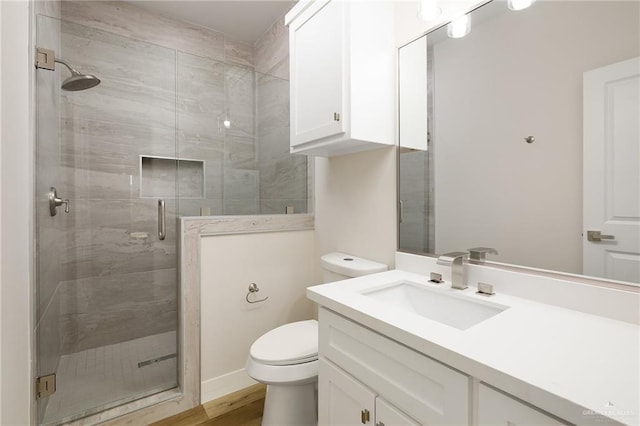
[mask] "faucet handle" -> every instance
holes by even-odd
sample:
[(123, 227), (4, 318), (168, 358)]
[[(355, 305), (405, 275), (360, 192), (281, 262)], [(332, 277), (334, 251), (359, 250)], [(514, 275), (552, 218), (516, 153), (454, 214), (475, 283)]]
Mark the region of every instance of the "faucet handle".
[(484, 262), (486, 258), (486, 253), (498, 255), (498, 253), (496, 249), (488, 247), (476, 247), (468, 249), (470, 256), (470, 260), (472, 263), (476, 263), (480, 264)]

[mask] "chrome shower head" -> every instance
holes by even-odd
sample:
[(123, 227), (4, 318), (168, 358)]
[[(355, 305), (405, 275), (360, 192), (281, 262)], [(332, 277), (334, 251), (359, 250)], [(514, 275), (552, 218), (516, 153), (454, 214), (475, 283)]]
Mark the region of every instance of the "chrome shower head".
[(59, 59), (55, 59), (55, 63), (56, 62), (60, 63), (68, 68), (72, 75), (68, 78), (64, 80), (61, 86), (63, 90), (72, 91), (78, 91), (88, 89), (97, 86), (101, 82), (99, 78), (93, 75), (89, 74), (84, 74), (79, 72), (73, 68), (64, 61)]

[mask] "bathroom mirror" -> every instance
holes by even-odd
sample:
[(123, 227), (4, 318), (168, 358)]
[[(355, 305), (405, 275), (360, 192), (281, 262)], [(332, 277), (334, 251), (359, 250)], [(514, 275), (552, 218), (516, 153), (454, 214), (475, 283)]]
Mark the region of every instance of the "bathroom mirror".
[(640, 1), (538, 1), (525, 10), (511, 11), (505, 1), (495, 0), (471, 12), (471, 32), (463, 38), (448, 38), (446, 25), (400, 48), (399, 57), (400, 152), (399, 157), (399, 251), (438, 254), (481, 246), (494, 247), (500, 254), (487, 256), (489, 261), (640, 284), (640, 107)]

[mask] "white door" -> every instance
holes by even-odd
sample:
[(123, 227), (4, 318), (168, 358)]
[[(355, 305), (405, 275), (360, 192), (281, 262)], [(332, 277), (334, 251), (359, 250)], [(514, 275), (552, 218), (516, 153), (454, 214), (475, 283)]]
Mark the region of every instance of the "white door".
[[(338, 1), (317, 2), (321, 7), (296, 19), (290, 26), (291, 62), (291, 146), (295, 146), (344, 132), (344, 116), (343, 105), (344, 57), (345, 29), (344, 2)], [(310, 8), (319, 7), (313, 4)]]
[(343, 371), (324, 359), (320, 357), (318, 376), (318, 417), (318, 424), (321, 426), (325, 425), (338, 426), (373, 425), (376, 395), (372, 391)]
[[(583, 135), (584, 157), (583, 188), (583, 274), (628, 282), (640, 283), (640, 80), (640, 58), (635, 58), (584, 73), (584, 94)], [(589, 238), (589, 231), (599, 231), (603, 237), (598, 242), (598, 235)]]

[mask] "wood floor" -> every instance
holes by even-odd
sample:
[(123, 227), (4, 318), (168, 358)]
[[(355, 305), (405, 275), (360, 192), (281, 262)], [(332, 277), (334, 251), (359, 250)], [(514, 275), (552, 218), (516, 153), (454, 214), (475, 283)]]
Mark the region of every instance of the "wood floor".
[(203, 425), (212, 426), (238, 426), (242, 425), (251, 426), (260, 426), (262, 418), (266, 386), (262, 384), (257, 384), (250, 387), (231, 394), (219, 399), (214, 400), (184, 412), (152, 424), (151, 426), (199, 426)]

